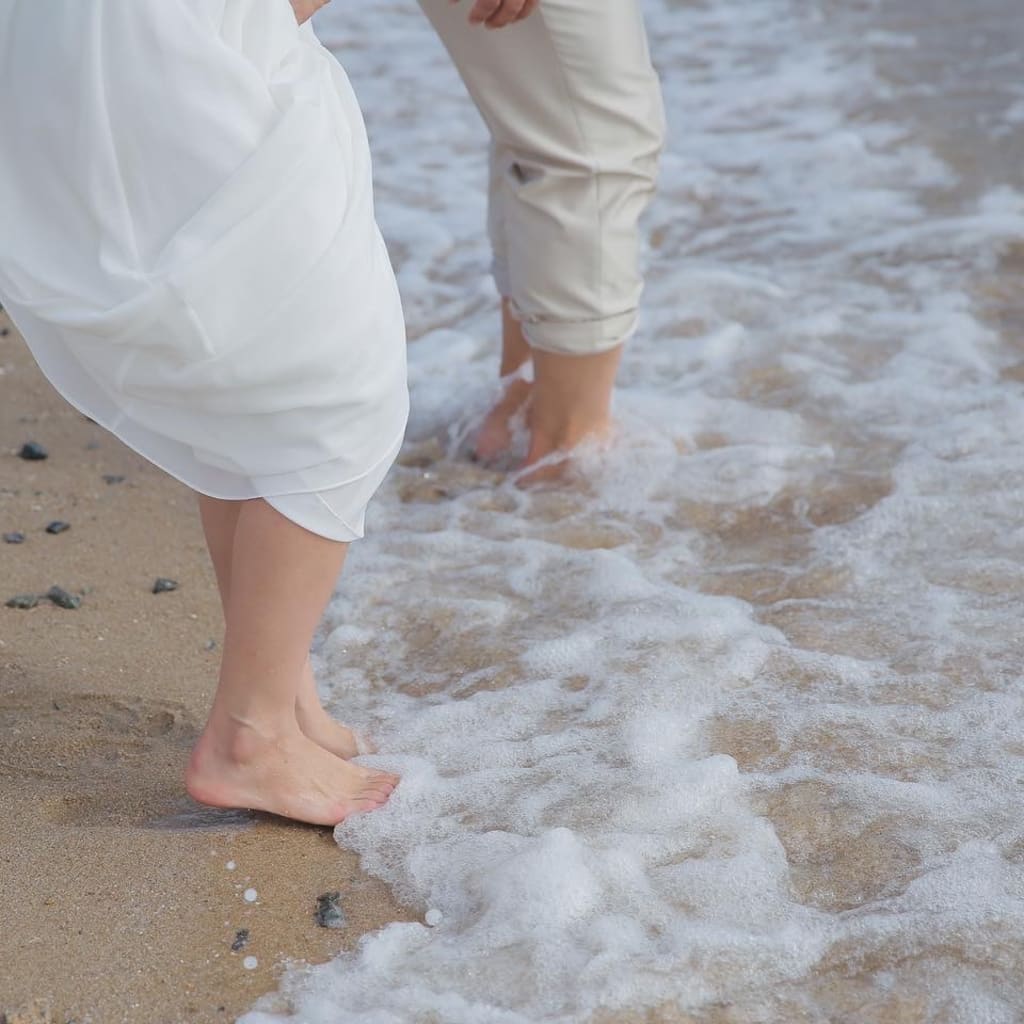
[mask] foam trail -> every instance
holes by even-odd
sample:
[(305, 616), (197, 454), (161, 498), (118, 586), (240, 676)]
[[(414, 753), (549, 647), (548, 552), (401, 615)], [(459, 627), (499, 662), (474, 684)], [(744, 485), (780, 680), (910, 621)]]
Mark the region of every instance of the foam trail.
[[(673, 128), (661, 192), (646, 226), (650, 269), (643, 326), (626, 359), (618, 399), (619, 436), (610, 451), (582, 453), (583, 483), (526, 492), (465, 458), (465, 444), (495, 391), (495, 304), (484, 236), (485, 136), (443, 52), (416, 10), (391, 2), (326, 10), (318, 25), (351, 73), (367, 114), (376, 162), (379, 210), (407, 303), (414, 413), (408, 447), (372, 510), (369, 537), (354, 548), (317, 652), (320, 675), (340, 711), (372, 733), (402, 781), (387, 809), (343, 823), (336, 835), (422, 919), (388, 926), (324, 967), (289, 971), (279, 994), (242, 1020), (390, 1024), (438, 1019), (446, 1024), (611, 1022), (640, 1007), (660, 1007), (658, 1021), (1012, 1022), (1024, 1018), (1024, 843), (1019, 794), (1024, 771), (1024, 699), (1019, 618), (1024, 589), (1024, 362), (1011, 337), (1024, 319), (1016, 288), (1024, 261), (1024, 196), (1013, 184), (1020, 148), (1022, 41), (1003, 30), (1016, 16), (1003, 1), (981, 0), (967, 17), (949, 0), (858, 6), (766, 0), (685, 3), (652, 0), (646, 8)], [(973, 60), (957, 61), (969, 28)]]

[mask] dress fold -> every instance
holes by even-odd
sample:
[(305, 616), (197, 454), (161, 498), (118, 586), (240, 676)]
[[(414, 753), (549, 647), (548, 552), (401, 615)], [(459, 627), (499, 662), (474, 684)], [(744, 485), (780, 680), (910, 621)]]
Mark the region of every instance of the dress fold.
[(0, 133), (6, 153), (0, 167), (0, 296), (46, 375), (71, 403), (171, 474), (202, 493), (221, 498), (279, 497), (284, 512), (289, 494), (330, 493), (330, 502), (299, 502), (302, 508), (331, 508), (360, 535), (369, 481), (381, 479), (396, 455), (408, 415), (404, 323), (394, 275), (374, 216), (369, 149), (361, 113), (344, 71), (307, 26), (298, 27), (285, 0), (0, 0)]

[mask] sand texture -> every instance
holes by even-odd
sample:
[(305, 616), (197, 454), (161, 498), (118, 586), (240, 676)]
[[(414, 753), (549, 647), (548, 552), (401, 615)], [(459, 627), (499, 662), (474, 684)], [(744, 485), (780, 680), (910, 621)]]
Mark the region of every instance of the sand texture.
[[(354, 856), (337, 848), (330, 831), (296, 826), (256, 815), (203, 810), (183, 792), (182, 771), (213, 691), (222, 620), (191, 494), (63, 402), (42, 377), (6, 316), (0, 319), (0, 461), (0, 532), (22, 531), (24, 543), (0, 543), (0, 605), (13, 595), (42, 594), (55, 584), (82, 599), (78, 609), (63, 609), (44, 599), (31, 611), (0, 606), (0, 955), (0, 1011), (10, 1024), (23, 1021), (163, 1022), (231, 1020), (273, 987), (285, 960), (321, 961), (352, 945), (362, 932), (404, 915), (383, 886), (361, 874)], [(339, 930), (321, 929), (313, 919), (317, 895), (339, 889), (347, 926)], [(27, 441), (37, 441), (50, 453), (43, 461), (24, 461), (16, 453)], [(178, 581), (176, 591), (151, 593), (157, 576)], [(71, 523), (62, 534), (44, 532), (54, 519)], [(243, 928), (250, 933), (243, 949), (231, 950)], [(255, 970), (242, 966), (246, 956), (257, 957)], [(242, 894), (251, 886), (258, 894), (252, 904)]]

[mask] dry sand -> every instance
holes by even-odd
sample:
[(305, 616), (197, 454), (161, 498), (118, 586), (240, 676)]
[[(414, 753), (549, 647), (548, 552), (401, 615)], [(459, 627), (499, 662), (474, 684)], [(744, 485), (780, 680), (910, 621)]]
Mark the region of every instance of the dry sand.
[[(329, 830), (303, 827), (255, 815), (204, 810), (187, 798), (181, 782), (187, 755), (211, 699), (219, 654), (221, 614), (191, 494), (66, 404), (47, 384), (4, 314), (0, 318), (0, 532), (22, 531), (24, 544), (0, 543), (0, 1004), (0, 1020), (109, 1023), (230, 1021), (271, 989), (284, 961), (322, 961), (388, 920), (409, 918), (382, 884), (362, 874), (353, 855), (336, 847)], [(54, 583), (83, 596), (80, 608), (66, 611), (44, 600), (31, 611), (1, 606), (12, 594), (43, 593)], [(339, 889), (348, 924), (341, 931), (318, 928), (313, 915), (317, 895)], [(33, 462), (16, 457), (23, 441), (44, 444), (50, 458)], [(179, 581), (174, 592), (151, 593), (158, 575)], [(43, 531), (52, 520), (66, 520), (72, 528), (55, 536)], [(245, 949), (231, 950), (240, 929), (250, 930)], [(249, 886), (259, 893), (255, 904), (242, 897)], [(253, 971), (242, 966), (246, 955), (259, 960)]]

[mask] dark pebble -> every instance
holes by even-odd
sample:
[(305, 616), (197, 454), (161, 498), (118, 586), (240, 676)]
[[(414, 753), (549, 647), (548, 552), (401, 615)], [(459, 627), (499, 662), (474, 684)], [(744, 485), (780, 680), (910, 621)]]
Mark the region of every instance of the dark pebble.
[(24, 443), (18, 453), (19, 457), (25, 460), (34, 461), (44, 460), (49, 457), (47, 450), (41, 445), (33, 441)]
[(152, 593), (156, 594), (164, 592), (173, 591), (178, 588), (178, 582), (172, 579), (160, 577), (155, 580), (152, 587)]
[(2, 327), (4, 328), (0, 328), (0, 337), (7, 337), (10, 333), (10, 329), (6, 327)]
[(125, 480), (125, 476), (114, 474), (103, 474), (102, 478), (105, 483), (109, 485), (113, 485), (121, 483)]
[(241, 950), (248, 944), (250, 933), (248, 929), (239, 929), (236, 934), (231, 946), (232, 951), (237, 952)]
[(341, 893), (336, 891), (323, 894), (317, 897), (317, 904), (315, 914), (316, 923), (323, 928), (339, 929), (345, 926), (345, 916), (339, 904)]
[(5, 543), (14, 544), (22, 544), (25, 540), (25, 535), (18, 531), (3, 533), (3, 539)]
[(69, 593), (59, 586), (52, 586), (47, 592), (45, 596), (52, 602), (61, 608), (70, 609), (77, 609), (81, 603), (81, 597)]
[(205, 651), (212, 651), (216, 649), (218, 645), (217, 641), (214, 639), (210, 639), (204, 646)]
[(32, 594), (22, 594), (13, 596), (5, 602), (7, 607), (22, 609), (30, 609), (36, 607), (39, 601), (38, 595)]
[(50, 522), (45, 529), (47, 533), (56, 535), (65, 532), (71, 528), (69, 523), (60, 520)]

